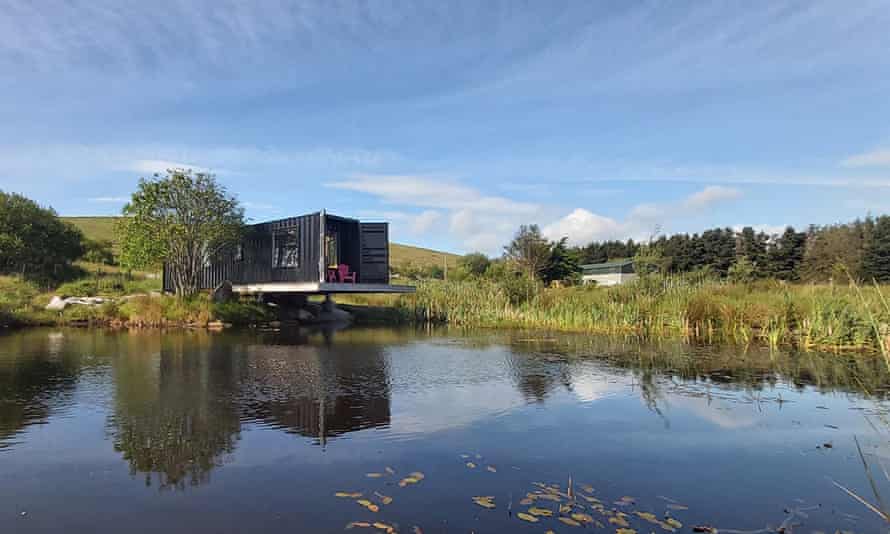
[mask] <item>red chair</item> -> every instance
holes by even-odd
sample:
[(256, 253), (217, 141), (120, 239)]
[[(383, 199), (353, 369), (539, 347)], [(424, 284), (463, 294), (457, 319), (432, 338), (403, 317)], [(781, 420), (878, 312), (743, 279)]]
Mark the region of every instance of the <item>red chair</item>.
[(354, 284), (356, 283), (356, 272), (349, 272), (349, 266), (346, 264), (338, 264), (338, 273), (340, 282), (343, 283), (350, 282)]

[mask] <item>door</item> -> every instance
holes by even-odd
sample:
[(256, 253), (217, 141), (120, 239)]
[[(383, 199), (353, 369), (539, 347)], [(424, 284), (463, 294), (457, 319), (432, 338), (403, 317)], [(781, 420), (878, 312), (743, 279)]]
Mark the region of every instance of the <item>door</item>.
[(388, 223), (360, 223), (361, 258), (358, 283), (366, 283), (389, 284), (389, 262)]

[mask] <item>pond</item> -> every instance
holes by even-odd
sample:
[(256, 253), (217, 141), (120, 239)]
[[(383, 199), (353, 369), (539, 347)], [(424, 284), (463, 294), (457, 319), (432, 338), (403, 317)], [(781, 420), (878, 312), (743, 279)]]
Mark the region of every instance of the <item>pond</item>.
[(692, 532), (694, 528), (762, 532), (885, 532), (888, 526), (877, 513), (890, 497), (890, 416), (886, 399), (890, 382), (883, 361), (865, 356), (781, 352), (734, 346), (647, 345), (611, 338), (519, 332), (471, 332), (374, 329), (207, 332), (122, 332), (64, 329), (36, 329), (0, 335), (0, 532), (340, 532), (349, 527), (355, 532)]

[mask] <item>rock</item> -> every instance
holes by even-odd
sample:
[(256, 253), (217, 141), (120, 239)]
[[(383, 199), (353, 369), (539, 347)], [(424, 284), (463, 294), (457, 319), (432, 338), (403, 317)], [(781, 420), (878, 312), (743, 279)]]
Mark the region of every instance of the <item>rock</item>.
[(309, 323), (314, 322), (316, 319), (315, 315), (309, 311), (305, 309), (301, 309), (297, 311), (297, 318), (300, 322)]
[(234, 295), (232, 285), (229, 281), (224, 281), (218, 286), (213, 290), (211, 297), (214, 303), (219, 303), (228, 302), (232, 300)]
[(58, 296), (53, 296), (50, 302), (46, 305), (45, 309), (51, 311), (60, 311), (64, 310), (67, 304), (66, 300), (61, 298)]

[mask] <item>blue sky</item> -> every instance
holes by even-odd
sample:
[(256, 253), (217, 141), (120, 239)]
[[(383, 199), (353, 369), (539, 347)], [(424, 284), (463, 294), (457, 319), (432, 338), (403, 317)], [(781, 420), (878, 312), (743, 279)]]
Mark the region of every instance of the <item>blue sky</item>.
[(887, 1), (825, 2), (519, 2), (294, 2), (274, 1), (41, 2), (0, 0), (0, 189), (23, 193), (65, 215), (117, 214), (139, 178), (173, 165), (212, 170), (247, 207), (248, 216), (256, 221), (323, 209), (362, 218), (390, 220), (395, 240), (459, 252), (474, 250), (496, 253), (521, 223), (539, 223), (550, 237), (568, 236), (573, 243), (739, 225), (776, 229), (787, 224), (829, 223), (890, 211), (890, 7)]

